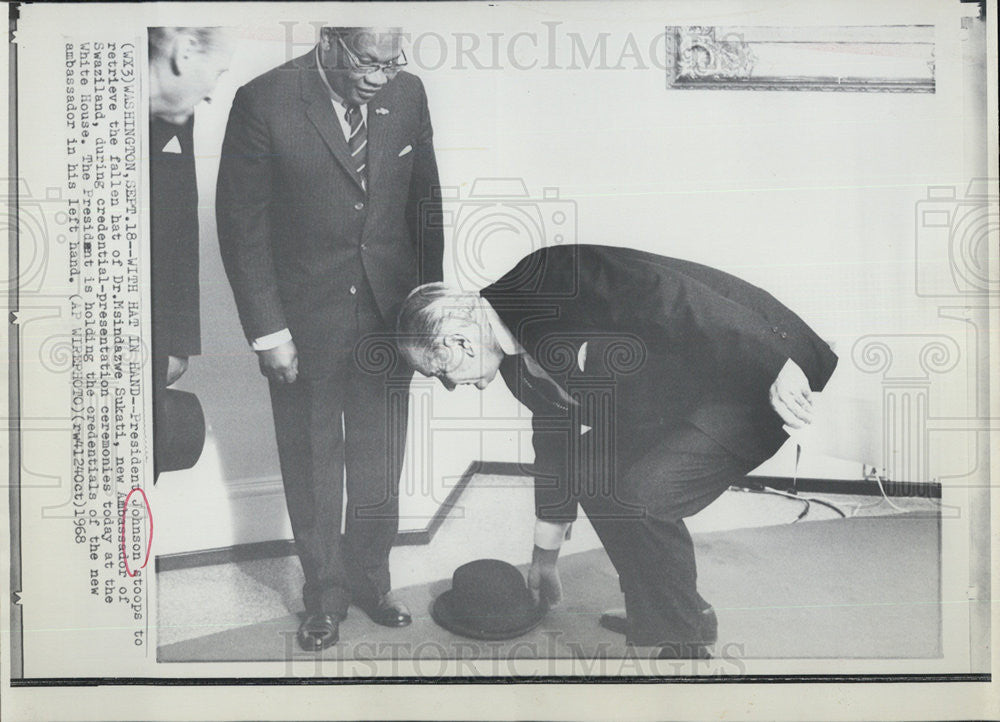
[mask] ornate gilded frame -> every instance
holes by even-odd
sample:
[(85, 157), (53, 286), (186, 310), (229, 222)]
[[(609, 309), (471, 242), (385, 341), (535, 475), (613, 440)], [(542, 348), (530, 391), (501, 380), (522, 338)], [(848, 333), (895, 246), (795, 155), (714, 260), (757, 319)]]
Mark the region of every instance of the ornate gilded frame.
[(888, 26), (789, 27), (666, 26), (667, 89), (721, 89), (935, 93), (934, 27), (928, 25)]

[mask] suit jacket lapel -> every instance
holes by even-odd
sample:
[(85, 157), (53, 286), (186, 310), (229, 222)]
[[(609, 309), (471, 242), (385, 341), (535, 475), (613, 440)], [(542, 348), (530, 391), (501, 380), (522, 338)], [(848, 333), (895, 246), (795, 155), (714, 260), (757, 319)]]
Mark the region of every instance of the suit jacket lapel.
[(314, 51), (311, 51), (309, 58), (304, 58), (300, 75), (303, 101), (307, 103), (306, 114), (315, 127), (333, 155), (356, 185), (362, 187), (360, 179), (354, 169), (342, 128), (336, 115), (331, 99), (318, 74)]

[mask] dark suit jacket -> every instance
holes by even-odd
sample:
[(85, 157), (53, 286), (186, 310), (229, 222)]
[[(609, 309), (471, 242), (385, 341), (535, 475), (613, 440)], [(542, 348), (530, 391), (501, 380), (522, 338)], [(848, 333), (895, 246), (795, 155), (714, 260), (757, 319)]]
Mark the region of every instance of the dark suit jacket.
[(251, 340), (288, 327), (297, 345), (323, 349), (344, 345), (354, 320), (349, 288), (366, 278), (386, 326), (391, 326), (402, 300), (416, 285), (441, 279), (443, 245), (438, 176), (426, 97), (420, 79), (403, 71), (385, 86), (368, 107), (368, 193), (350, 166), (347, 145), (329, 95), (318, 73), (314, 50), (305, 55), (265, 73), (239, 89), (234, 100), (223, 145), (217, 188), (217, 213), (220, 247), (246, 336)]
[[(198, 197), (193, 146), (193, 117), (181, 126), (154, 117), (150, 123), (150, 141), (151, 159), (150, 174), (151, 222), (151, 277), (153, 354), (158, 360), (167, 356), (189, 356), (200, 354), (199, 247)], [(175, 152), (163, 152), (167, 144)]]
[[(799, 317), (765, 291), (727, 273), (695, 263), (629, 249), (582, 245), (546, 248), (530, 255), (482, 292), (530, 355), (558, 382), (582, 400), (572, 415), (577, 422), (610, 430), (627, 443), (639, 429), (664, 428), (677, 423), (692, 423), (735, 455), (762, 463), (788, 438), (768, 399), (768, 389), (789, 357), (802, 368), (813, 390), (823, 390), (838, 361), (832, 350)], [(558, 427), (557, 412), (547, 415), (533, 408), (537, 510), (541, 519), (572, 520), (577, 506), (566, 492), (568, 455), (565, 439), (574, 430)], [(602, 390), (614, 409), (602, 416), (593, 390)], [(581, 372), (577, 366), (579, 347), (587, 342), (586, 364)]]

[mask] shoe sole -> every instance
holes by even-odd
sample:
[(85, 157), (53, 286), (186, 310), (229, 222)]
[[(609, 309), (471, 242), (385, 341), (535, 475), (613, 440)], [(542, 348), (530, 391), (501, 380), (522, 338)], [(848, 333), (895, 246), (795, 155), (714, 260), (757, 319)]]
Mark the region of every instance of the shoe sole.
[[(704, 613), (704, 619), (701, 627), (704, 639), (698, 641), (705, 645), (711, 645), (716, 643), (718, 638), (718, 622), (714, 610), (709, 609), (709, 613)], [(627, 618), (618, 615), (608, 614), (602, 614), (599, 619), (599, 625), (603, 628), (615, 633), (627, 636), (628, 632), (628, 625)]]

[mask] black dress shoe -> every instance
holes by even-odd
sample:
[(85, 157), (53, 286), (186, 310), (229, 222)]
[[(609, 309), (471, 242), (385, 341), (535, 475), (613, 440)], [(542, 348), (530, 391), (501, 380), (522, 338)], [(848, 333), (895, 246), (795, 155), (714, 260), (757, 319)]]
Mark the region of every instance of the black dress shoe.
[(604, 628), (615, 633), (623, 635), (628, 635), (629, 627), (625, 610), (621, 609), (613, 609), (601, 614), (599, 621), (599, 625)]
[[(714, 644), (718, 637), (718, 620), (713, 608), (710, 606), (703, 610), (699, 625), (700, 633), (700, 643), (707, 645)], [(625, 610), (615, 609), (603, 613), (599, 620), (600, 626), (613, 632), (627, 636), (629, 627)]]
[(412, 621), (412, 615), (404, 603), (393, 600), (385, 594), (375, 603), (358, 603), (359, 607), (377, 624), (388, 627), (404, 627), (410, 625)]
[(297, 635), (297, 641), (302, 649), (308, 651), (321, 651), (339, 642), (339, 623), (329, 614), (314, 613), (307, 615), (304, 621), (300, 624)]
[(701, 632), (701, 642), (707, 645), (714, 644), (718, 639), (718, 620), (714, 609), (710, 606), (703, 610), (699, 627)]

